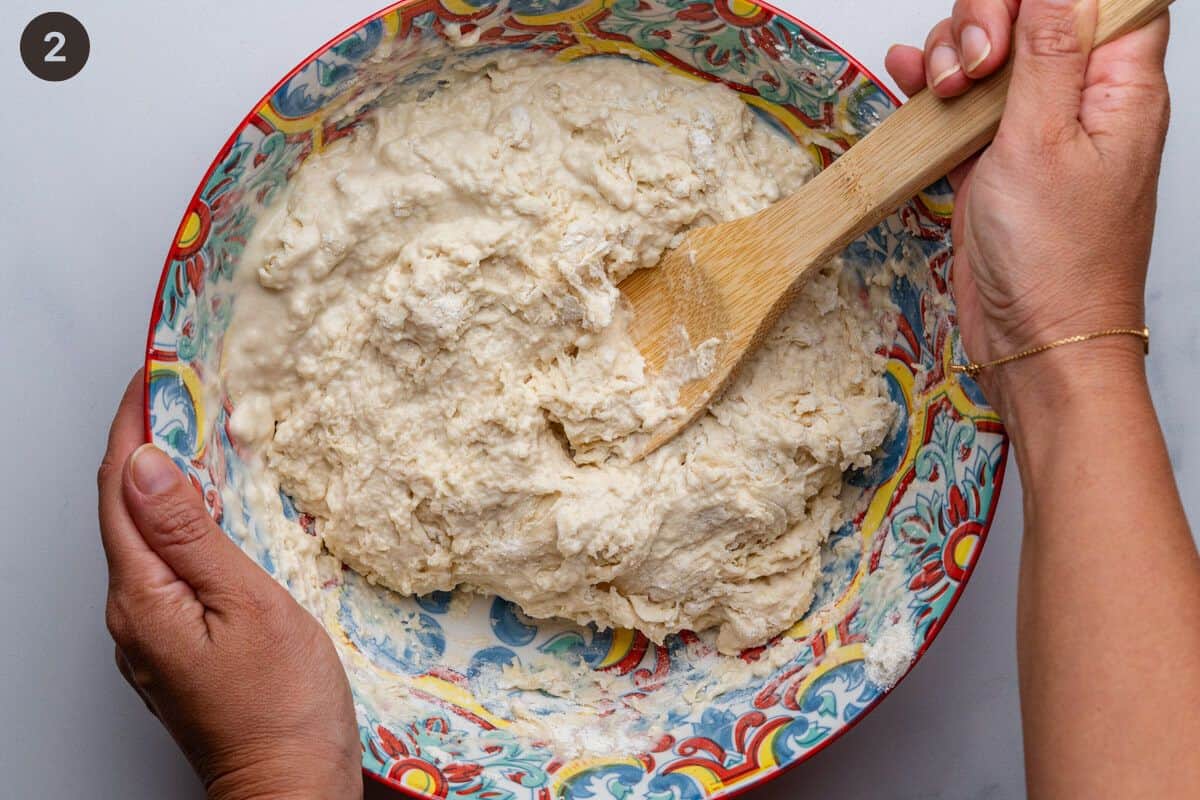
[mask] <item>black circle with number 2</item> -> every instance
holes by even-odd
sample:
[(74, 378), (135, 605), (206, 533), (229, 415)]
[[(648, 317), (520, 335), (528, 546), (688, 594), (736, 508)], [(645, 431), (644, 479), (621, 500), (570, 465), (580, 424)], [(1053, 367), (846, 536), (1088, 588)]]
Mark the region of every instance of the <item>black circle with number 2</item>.
[(37, 16), (26, 27), (19, 42), (22, 60), (31, 73), (43, 80), (56, 82), (70, 79), (80, 72), (88, 60), (90, 49), (90, 39), (85, 28), (75, 17), (63, 12), (48, 12)]

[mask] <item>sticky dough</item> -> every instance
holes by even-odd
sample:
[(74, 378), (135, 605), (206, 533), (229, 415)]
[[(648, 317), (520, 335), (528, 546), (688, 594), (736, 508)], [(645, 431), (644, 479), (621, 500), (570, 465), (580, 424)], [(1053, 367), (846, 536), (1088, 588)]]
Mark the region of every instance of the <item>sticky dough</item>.
[[(672, 414), (677, 381), (647, 375), (629, 338), (616, 284), (635, 269), (653, 265), (687, 228), (749, 214), (799, 187), (813, 172), (810, 153), (765, 123), (730, 90), (627, 60), (508, 59), (448, 76), (439, 91), (376, 112), (356, 133), (308, 159), (290, 183), (286, 197), (260, 220), (244, 253), (234, 319), (224, 345), (223, 377), (235, 407), (230, 429), (300, 510), (312, 515), (326, 549), (365, 576), (407, 595), (464, 586), (510, 598), (529, 614), (641, 630), (655, 640), (682, 629), (717, 628), (724, 653), (761, 643), (795, 623), (812, 603), (822, 541), (849, 515), (843, 472), (868, 465), (895, 418), (876, 351), (895, 325), (883, 286), (866, 286), (830, 267), (814, 277), (722, 398), (681, 436), (640, 463), (626, 459), (630, 443)], [(691, 370), (704, 369), (704, 343), (697, 343)]]

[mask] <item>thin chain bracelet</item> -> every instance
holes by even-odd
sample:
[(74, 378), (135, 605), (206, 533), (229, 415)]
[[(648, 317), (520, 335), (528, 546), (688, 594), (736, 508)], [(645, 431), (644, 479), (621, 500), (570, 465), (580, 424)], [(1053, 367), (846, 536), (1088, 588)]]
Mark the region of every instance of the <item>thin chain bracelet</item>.
[(983, 370), (1000, 366), (1054, 349), (1062, 346), (1080, 343), (1104, 337), (1123, 335), (1137, 336), (1144, 341), (1146, 355), (1150, 353), (1150, 331), (1148, 327), (1141, 328), (1114, 328), (1087, 334), (1071, 336), (1043, 345), (1032, 348), (1013, 355), (985, 363), (970, 362), (964, 365), (958, 364), (950, 366), (954, 374), (964, 374), (975, 380)]

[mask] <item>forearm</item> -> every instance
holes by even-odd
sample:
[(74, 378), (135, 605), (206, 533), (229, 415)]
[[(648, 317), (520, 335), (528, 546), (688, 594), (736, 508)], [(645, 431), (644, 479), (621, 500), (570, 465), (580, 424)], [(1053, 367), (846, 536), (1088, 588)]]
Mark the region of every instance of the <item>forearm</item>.
[(1125, 340), (1048, 355), (1015, 369), (1005, 396), (1015, 398), (1004, 411), (1013, 432), (1025, 493), (1026, 530), (1022, 556), (1018, 626), (1021, 687), (1031, 797), (1085, 797), (1184, 796), (1200, 784), (1195, 750), (1200, 743), (1200, 725), (1195, 714), (1179, 713), (1200, 703), (1200, 564), (1176, 488), (1136, 344)]

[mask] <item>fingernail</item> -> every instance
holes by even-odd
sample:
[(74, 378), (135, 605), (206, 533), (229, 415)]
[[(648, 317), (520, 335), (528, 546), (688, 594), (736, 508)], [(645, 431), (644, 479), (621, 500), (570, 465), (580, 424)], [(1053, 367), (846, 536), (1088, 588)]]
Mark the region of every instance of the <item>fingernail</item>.
[(962, 67), (959, 60), (957, 51), (952, 47), (945, 45), (938, 45), (932, 52), (930, 58), (930, 65), (933, 76), (932, 85), (936, 87), (949, 78), (961, 71)]
[(963, 30), (961, 36), (961, 43), (963, 56), (966, 62), (965, 68), (967, 73), (971, 73), (984, 63), (992, 51), (992, 46), (987, 33), (984, 29), (976, 25), (968, 25)]
[(142, 494), (151, 495), (163, 494), (176, 486), (181, 476), (180, 471), (167, 455), (153, 445), (145, 444), (138, 448), (131, 458), (130, 471), (134, 485)]

